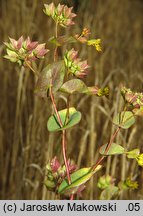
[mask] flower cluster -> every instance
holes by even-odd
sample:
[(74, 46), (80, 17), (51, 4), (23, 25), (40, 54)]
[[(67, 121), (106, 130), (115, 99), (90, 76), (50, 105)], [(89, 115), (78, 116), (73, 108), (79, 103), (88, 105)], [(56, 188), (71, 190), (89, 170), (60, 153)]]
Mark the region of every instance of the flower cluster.
[(92, 95), (96, 95), (100, 97), (103, 96), (104, 96), (108, 97), (109, 95), (109, 89), (110, 88), (106, 87), (102, 89), (97, 86), (91, 86), (93, 87), (88, 87), (88, 93)]
[(87, 43), (88, 46), (94, 46), (98, 52), (101, 52), (102, 51), (101, 44), (101, 39), (90, 39), (92, 40), (88, 40)]
[(84, 28), (81, 34), (79, 34), (81, 35), (77, 34), (73, 37), (78, 41), (82, 43), (85, 43), (89, 46), (91, 46), (95, 47), (98, 52), (101, 52), (102, 50), (101, 43), (101, 39), (88, 39), (88, 37), (90, 33), (89, 29), (88, 28)]
[(83, 61), (81, 61), (81, 59), (77, 57), (78, 53), (78, 51), (73, 50), (75, 49), (70, 49), (72, 50), (66, 52), (64, 56), (64, 60), (65, 64), (68, 69), (68, 72), (73, 74), (74, 75), (79, 78), (82, 78), (87, 75), (89, 66), (87, 63), (87, 60)]
[(5, 58), (10, 60), (12, 62), (16, 62), (20, 65), (26, 65), (26, 62), (31, 63), (31, 62), (37, 60), (35, 59), (40, 59), (44, 57), (45, 55), (49, 50), (45, 49), (45, 44), (38, 44), (38, 42), (36, 41), (32, 42), (29, 37), (25, 40), (24, 39), (22, 35), (18, 40), (17, 40), (10, 38), (9, 37), (10, 42), (9, 43), (7, 42), (3, 43), (6, 45), (7, 49), (6, 48), (7, 53), (8, 54), (4, 56)]
[(143, 167), (143, 153), (141, 154), (139, 154), (136, 158), (138, 165)]
[(75, 23), (71, 20), (77, 15), (73, 13), (72, 12), (72, 7), (68, 8), (66, 5), (62, 5), (59, 3), (57, 7), (53, 4), (55, 3), (50, 3), (52, 4), (44, 4), (45, 7), (44, 12), (47, 15), (51, 17), (52, 17), (55, 22), (63, 27), (66, 27), (74, 24)]
[(97, 185), (98, 188), (103, 189), (110, 187), (109, 186), (114, 184), (115, 180), (115, 179), (108, 175), (103, 175), (103, 176), (99, 178)]
[(129, 89), (124, 87), (121, 89), (121, 93), (125, 101), (133, 111), (136, 115), (141, 115), (142, 117), (143, 113), (143, 93), (136, 92), (136, 93), (133, 92)]
[(73, 37), (80, 42), (82, 43), (86, 43), (88, 39), (88, 37), (90, 33), (89, 29), (88, 28), (84, 28), (80, 35), (78, 34), (77, 34)]
[[(56, 190), (66, 176), (67, 175), (66, 173), (66, 169), (65, 165), (61, 165), (57, 158), (55, 157), (51, 160), (52, 161), (48, 163), (46, 167), (47, 171), (47, 179), (44, 183), (48, 190), (52, 191), (56, 191)], [(68, 165), (70, 174), (74, 172), (76, 168), (75, 164), (73, 164), (69, 159), (68, 161)]]
[(132, 189), (133, 190), (138, 188), (138, 182), (136, 181), (132, 181), (130, 177), (128, 177), (125, 181), (121, 182), (120, 185), (121, 189)]
[(143, 93), (135, 93), (131, 91), (131, 90), (124, 87), (121, 89), (121, 92), (124, 99), (128, 104), (133, 106), (133, 108), (141, 108), (143, 105)]

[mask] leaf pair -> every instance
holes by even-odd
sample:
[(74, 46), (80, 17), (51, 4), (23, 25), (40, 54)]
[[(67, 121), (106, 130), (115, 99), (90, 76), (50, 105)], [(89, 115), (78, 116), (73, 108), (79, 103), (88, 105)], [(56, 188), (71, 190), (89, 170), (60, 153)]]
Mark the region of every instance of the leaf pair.
[(52, 115), (49, 119), (47, 125), (48, 130), (51, 132), (62, 130), (69, 128), (77, 124), (78, 124), (81, 119), (81, 113), (78, 111), (73, 107), (72, 107), (68, 109), (64, 109), (58, 112), (59, 115), (63, 126), (61, 127), (59, 124), (56, 114)]
[(86, 85), (82, 80), (78, 79), (71, 79), (64, 83), (64, 80), (66, 71), (64, 61), (59, 61), (48, 65), (48, 66), (44, 68), (44, 69), (40, 74), (37, 82), (35, 87), (35, 91), (36, 95), (37, 95), (44, 98), (47, 97), (47, 93), (50, 88), (52, 88), (52, 92), (54, 93), (59, 90), (59, 91), (70, 94), (81, 93), (83, 93), (91, 95), (104, 96), (108, 96), (109, 90), (108, 88), (101, 89), (96, 86), (88, 87)]
[(118, 115), (114, 117), (113, 122), (114, 124), (124, 129), (128, 129), (129, 128), (135, 123), (135, 119), (134, 114), (130, 111), (124, 111), (118, 114)]
[[(113, 122), (116, 125), (121, 128), (126, 129), (130, 128), (135, 122), (135, 118), (133, 113), (129, 111), (124, 111), (118, 114), (118, 115), (114, 117)], [(112, 143), (108, 150), (107, 151), (108, 145), (109, 144), (106, 144), (102, 146), (101, 145), (100, 151), (99, 149), (100, 154), (105, 155), (114, 155), (127, 153), (123, 147), (122, 146), (115, 143)]]

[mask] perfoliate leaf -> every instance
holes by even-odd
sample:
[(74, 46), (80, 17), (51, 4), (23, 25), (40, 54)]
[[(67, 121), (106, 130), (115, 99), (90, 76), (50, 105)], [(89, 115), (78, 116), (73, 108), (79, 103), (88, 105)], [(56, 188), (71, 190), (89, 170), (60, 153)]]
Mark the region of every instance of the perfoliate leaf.
[(136, 149), (132, 150), (128, 152), (126, 152), (127, 156), (127, 157), (132, 159), (137, 158), (138, 154), (139, 156), (140, 150), (139, 149)]
[(101, 167), (101, 165), (98, 165), (96, 169), (94, 170), (93, 171), (91, 167), (87, 168), (83, 168), (79, 170), (78, 170), (70, 175), (71, 179), (71, 183), (69, 186), (67, 179), (63, 180), (63, 181), (60, 185), (58, 189), (58, 193), (62, 193), (60, 194), (67, 192), (69, 190), (73, 189), (72, 192), (72, 193), (76, 193), (74, 192), (78, 190), (76, 188), (82, 185), (88, 181)]
[(99, 152), (100, 154), (105, 155), (116, 155), (125, 153), (125, 149), (121, 146), (115, 143), (112, 143), (110, 147), (106, 153), (106, 149), (108, 144), (105, 144), (100, 147)]
[(114, 124), (124, 129), (128, 129), (129, 128), (135, 123), (135, 118), (132, 112), (128, 111), (124, 111), (120, 113), (115, 117), (114, 116), (113, 122)]
[(43, 97), (47, 97), (47, 92), (50, 87), (52, 87), (52, 92), (57, 92), (63, 83), (64, 78), (65, 74), (65, 68), (64, 63), (63, 61), (59, 61), (51, 64), (50, 64), (46, 67), (43, 70), (39, 76), (38, 80), (35, 87), (35, 91), (36, 95)]
[(63, 92), (71, 94), (78, 93), (83, 93), (87, 91), (88, 91), (88, 89), (84, 82), (82, 80), (78, 79), (73, 79), (71, 80), (70, 80), (66, 82), (61, 86), (60, 90)]
[(70, 107), (72, 108), (62, 110), (58, 112), (61, 120), (62, 122), (63, 127), (60, 127), (59, 122), (58, 124), (58, 119), (56, 115), (57, 114), (52, 115), (49, 119), (47, 125), (48, 130), (51, 132), (62, 130), (69, 128), (77, 124), (78, 124), (81, 119), (81, 113), (78, 111), (73, 107)]

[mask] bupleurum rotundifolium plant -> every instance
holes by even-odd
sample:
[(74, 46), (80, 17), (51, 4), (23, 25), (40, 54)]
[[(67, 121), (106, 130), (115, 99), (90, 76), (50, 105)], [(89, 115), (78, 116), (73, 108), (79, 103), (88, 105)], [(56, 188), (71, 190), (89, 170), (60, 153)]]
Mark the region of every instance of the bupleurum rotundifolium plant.
[[(53, 61), (44, 68), (39, 75), (35, 70), (32, 63), (39, 59), (43, 59), (49, 50), (46, 48), (46, 44), (40, 44), (36, 41), (32, 41), (28, 36), (25, 40), (22, 35), (18, 40), (9, 38), (9, 42), (5, 42), (6, 50), (7, 53), (4, 57), (12, 62), (18, 63), (21, 68), (24, 69), (29, 68), (37, 77), (37, 81), (35, 87), (35, 94), (43, 98), (50, 98), (54, 109), (54, 114), (49, 117), (47, 124), (47, 128), (49, 132), (61, 131), (62, 137), (62, 148), (63, 162), (59, 162), (56, 156), (50, 160), (46, 167), (46, 180), (44, 183), (48, 190), (60, 195), (70, 197), (71, 200), (81, 195), (81, 193), (85, 188), (85, 183), (90, 180), (95, 173), (102, 168), (102, 161), (108, 156), (124, 154), (129, 158), (136, 160), (139, 166), (143, 166), (143, 154), (137, 149), (127, 150), (122, 146), (113, 142), (121, 129), (129, 129), (135, 122), (136, 116), (143, 116), (143, 93), (135, 93), (124, 87), (121, 89), (121, 93), (125, 102), (125, 105), (123, 109), (113, 120), (113, 124), (117, 126), (117, 128), (107, 143), (98, 148), (101, 155), (97, 161), (89, 167), (86, 167), (78, 169), (71, 159), (67, 159), (68, 141), (66, 138), (66, 133), (67, 129), (72, 127), (80, 122), (82, 115), (75, 107), (70, 107), (69, 102), (70, 95), (75, 94), (84, 94), (108, 97), (109, 93), (108, 86), (102, 89), (97, 86), (87, 86), (83, 80), (84, 77), (87, 76), (91, 67), (88, 64), (87, 60), (80, 60), (79, 53), (74, 47), (70, 49), (67, 48), (63, 56), (58, 56), (58, 48), (64, 45), (80, 43), (86, 46), (92, 46), (98, 52), (102, 52), (101, 39), (94, 39), (90, 38), (90, 31), (88, 28), (84, 27), (81, 33), (70, 36), (64, 35), (58, 35), (58, 29), (61, 27), (66, 28), (75, 24), (73, 20), (77, 15), (71, 11), (74, 9), (65, 5), (58, 4), (56, 7), (53, 2), (50, 4), (45, 4), (43, 10), (46, 15), (52, 18), (55, 23), (55, 35), (49, 38), (49, 42), (53, 44), (55, 47), (53, 55)], [(138, 186), (137, 182), (132, 181), (130, 177), (123, 182), (122, 181), (117, 185), (115, 185), (115, 178), (106, 175), (99, 178), (97, 186), (102, 190), (100, 197), (100, 199), (110, 199), (117, 196), (121, 190), (136, 189)], [(56, 92), (67, 95), (67, 106), (65, 109), (58, 111), (55, 99), (55, 94)]]

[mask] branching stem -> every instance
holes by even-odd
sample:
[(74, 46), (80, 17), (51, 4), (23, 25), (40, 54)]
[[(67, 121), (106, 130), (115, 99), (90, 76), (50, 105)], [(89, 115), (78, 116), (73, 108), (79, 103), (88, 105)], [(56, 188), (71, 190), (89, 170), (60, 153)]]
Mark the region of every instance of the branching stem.
[[(71, 181), (70, 174), (68, 161), (66, 155), (66, 130), (62, 130), (62, 150), (64, 162), (66, 169), (67, 177), (69, 186), (71, 183)], [(49, 92), (52, 103), (57, 119), (60, 126), (62, 128), (65, 122), (62, 123), (62, 121), (57, 109), (56, 103), (54, 97), (53, 93), (52, 92), (52, 87), (50, 87)], [(54, 63), (57, 59), (57, 50), (58, 48), (57, 45), (54, 51)], [(56, 23), (55, 34), (56, 40), (58, 36), (58, 23)], [(74, 197), (72, 194), (70, 198), (72, 201)]]

